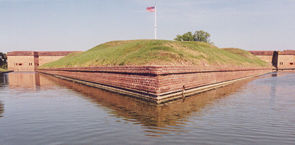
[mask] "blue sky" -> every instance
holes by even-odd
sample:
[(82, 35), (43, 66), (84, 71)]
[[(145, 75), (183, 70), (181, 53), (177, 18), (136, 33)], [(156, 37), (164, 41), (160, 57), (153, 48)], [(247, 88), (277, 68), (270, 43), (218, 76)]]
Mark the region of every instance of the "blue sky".
[[(33, 50), (86, 50), (101, 43), (113, 40), (146, 39), (153, 39), (153, 14), (145, 11), (146, 7), (153, 5), (154, 0), (0, 0), (0, 51)], [(295, 49), (294, 43), (295, 41), (295, 0), (157, 0), (158, 8), (158, 37), (161, 39), (171, 40), (178, 34), (184, 33), (188, 31), (204, 30), (211, 33), (213, 42), (219, 47), (232, 47), (241, 48), (249, 50), (274, 50)]]

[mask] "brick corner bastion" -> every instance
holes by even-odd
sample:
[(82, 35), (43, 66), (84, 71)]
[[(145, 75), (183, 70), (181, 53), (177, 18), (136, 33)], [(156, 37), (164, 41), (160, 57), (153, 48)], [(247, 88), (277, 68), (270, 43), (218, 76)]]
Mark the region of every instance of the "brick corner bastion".
[(130, 96), (159, 104), (178, 99), (227, 85), (240, 80), (262, 75), (273, 71), (273, 68), (257, 68), (235, 67), (227, 68), (229, 67), (203, 68), (196, 66), (115, 66), (113, 67), (90, 67), (68, 68), (44, 69), (38, 69), (37, 72), (55, 76), (59, 78), (94, 87), (106, 90), (113, 92)]

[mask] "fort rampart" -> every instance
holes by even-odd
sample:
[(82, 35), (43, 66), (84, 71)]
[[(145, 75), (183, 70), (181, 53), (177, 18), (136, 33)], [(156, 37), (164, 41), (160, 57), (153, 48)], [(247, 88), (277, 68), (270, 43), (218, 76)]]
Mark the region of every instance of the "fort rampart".
[(127, 95), (146, 100), (157, 103), (161, 103), (176, 99), (182, 98), (188, 96), (201, 92), (229, 84), (239, 80), (272, 72), (272, 68), (246, 68), (242, 67), (230, 68), (223, 67), (217, 68), (202, 68), (195, 66), (124, 66), (120, 67), (98, 67), (76, 68), (43, 69), (37, 70), (42, 73), (53, 75), (60, 78), (95, 87), (118, 93)]

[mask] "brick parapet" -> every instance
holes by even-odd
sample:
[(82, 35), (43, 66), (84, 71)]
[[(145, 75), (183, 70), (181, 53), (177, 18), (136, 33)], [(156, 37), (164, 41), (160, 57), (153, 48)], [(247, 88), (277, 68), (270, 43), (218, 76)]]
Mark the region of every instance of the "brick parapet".
[(11, 51), (13, 52), (9, 52), (8, 51), (7, 56), (65, 56), (71, 53), (78, 52), (82, 52), (80, 51)]
[(75, 53), (80, 52), (82, 51), (38, 51), (37, 54), (38, 52), (38, 56), (65, 56), (71, 53)]
[(224, 72), (241, 71), (262, 70), (269, 70), (274, 68), (272, 67), (262, 67), (264, 68), (258, 67), (245, 67), (241, 66), (239, 67), (219, 66), (215, 67), (195, 66), (114, 66), (112, 67), (87, 67), (59, 68), (45, 69), (41, 69), (39, 70), (56, 71), (61, 71), (82, 72), (87, 72), (108, 73), (121, 73), (121, 74), (125, 73), (130, 74), (151, 75), (161, 75), (178, 74), (197, 73), (218, 72)]
[(295, 55), (295, 50), (283, 50), (285, 51), (281, 51), (280, 50), (279, 55)]
[(274, 52), (275, 51), (248, 51), (254, 55), (263, 55), (272, 56)]
[(9, 52), (8, 51), (7, 56), (38, 56), (38, 53), (34, 51), (14, 51), (13, 52)]
[[(262, 56), (260, 55), (272, 56), (275, 51), (248, 51), (254, 55), (259, 55)], [(278, 55), (295, 55), (295, 50), (286, 50), (282, 51), (276, 51), (280, 54)]]

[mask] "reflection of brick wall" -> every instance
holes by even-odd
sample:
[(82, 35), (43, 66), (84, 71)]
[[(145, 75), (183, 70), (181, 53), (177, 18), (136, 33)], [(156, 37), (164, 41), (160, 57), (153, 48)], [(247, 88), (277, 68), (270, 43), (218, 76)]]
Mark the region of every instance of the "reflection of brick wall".
[(36, 73), (10, 73), (8, 74), (9, 80), (9, 87), (12, 88), (17, 88), (30, 89), (35, 90), (37, 86), (38, 82), (38, 79), (35, 78), (37, 78)]
[(39, 86), (41, 89), (45, 89), (54, 87), (56, 85), (54, 81), (48, 80), (48, 78), (43, 76), (44, 75), (39, 75), (39, 73), (32, 72), (22, 73), (16, 72), (14, 73), (10, 73), (8, 74), (9, 80), (9, 87), (12, 88), (27, 89), (32, 90), (36, 90)]
[[(164, 126), (175, 125), (179, 123), (178, 121), (190, 115), (191, 113), (201, 111), (205, 107), (215, 101), (238, 91), (252, 79), (238, 82), (233, 85), (228, 86), (197, 95), (193, 97), (189, 97), (184, 100), (181, 100), (169, 103), (169, 105), (151, 105), (143, 101), (139, 101), (132, 98), (120, 95), (99, 89), (75, 83), (69, 81), (65, 81), (57, 78), (45, 75), (47, 78), (55, 82), (59, 85), (64, 87), (70, 88), (83, 94), (83, 96), (95, 103), (99, 104), (113, 110), (114, 115), (122, 116), (126, 118), (135, 119), (145, 125), (149, 125), (152, 123), (158, 126)], [(174, 114), (178, 114), (177, 118)], [(269, 92), (268, 90), (265, 91)]]

